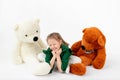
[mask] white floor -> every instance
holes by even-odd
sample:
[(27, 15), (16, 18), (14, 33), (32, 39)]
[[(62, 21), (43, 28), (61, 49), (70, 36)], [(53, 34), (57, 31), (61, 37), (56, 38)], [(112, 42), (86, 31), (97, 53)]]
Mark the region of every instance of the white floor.
[(97, 80), (119, 80), (120, 78), (119, 74), (120, 72), (119, 73), (120, 69), (120, 63), (119, 65), (120, 60), (119, 55), (110, 56), (109, 54), (111, 53), (108, 53), (108, 54), (105, 66), (104, 67), (102, 70), (97, 70), (92, 67), (93, 66), (88, 66), (87, 69), (87, 71), (85, 75), (81, 76), (79, 76), (71, 74), (63, 74), (58, 72), (54, 72), (51, 74), (50, 74), (43, 76), (35, 76), (28, 72), (26, 69), (25, 65), (14, 65), (12, 62), (12, 60), (10, 56), (3, 59), (1, 57), (0, 61), (1, 59), (0, 64), (0, 80), (26, 80), (24, 79), (29, 80), (68, 80), (66, 79), (73, 80), (94, 80), (92, 79)]

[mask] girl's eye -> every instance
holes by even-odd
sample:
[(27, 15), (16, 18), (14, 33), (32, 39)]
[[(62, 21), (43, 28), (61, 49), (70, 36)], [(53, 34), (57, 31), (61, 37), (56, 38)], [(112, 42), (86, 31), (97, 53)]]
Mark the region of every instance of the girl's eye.
[(26, 33), (25, 37), (29, 36), (27, 35)]
[(48, 45), (51, 47), (53, 45)]

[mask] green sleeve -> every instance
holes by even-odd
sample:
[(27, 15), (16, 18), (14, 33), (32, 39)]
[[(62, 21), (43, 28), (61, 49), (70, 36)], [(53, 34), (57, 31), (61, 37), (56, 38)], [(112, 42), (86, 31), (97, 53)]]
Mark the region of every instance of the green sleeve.
[[(50, 63), (50, 61), (52, 57), (52, 53), (51, 53), (50, 49), (46, 50), (43, 50), (43, 53), (46, 55), (45, 60), (49, 65)], [(53, 69), (54, 68), (52, 68), (49, 73), (52, 73)]]
[(64, 53), (64, 54), (61, 59), (62, 59), (61, 61), (62, 63), (61, 68), (64, 72), (65, 71), (68, 65), (69, 60), (69, 56), (70, 57), (72, 53), (70, 49), (68, 50)]
[(51, 57), (50, 52), (49, 52), (45, 50), (43, 50), (43, 53), (46, 55), (45, 60), (46, 62), (50, 64)]

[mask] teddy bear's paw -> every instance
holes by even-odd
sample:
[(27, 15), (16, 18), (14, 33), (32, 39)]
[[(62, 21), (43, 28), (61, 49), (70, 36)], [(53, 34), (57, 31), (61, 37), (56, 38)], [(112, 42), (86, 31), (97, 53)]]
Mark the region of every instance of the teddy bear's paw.
[(39, 53), (38, 56), (38, 60), (41, 62), (45, 62), (45, 54), (43, 53)]
[(14, 63), (17, 64), (22, 64), (23, 62), (21, 58), (22, 57), (18, 57), (14, 59)]
[(98, 60), (100, 61), (93, 62), (93, 67), (97, 69), (99, 69), (103, 68), (104, 64), (103, 66), (104, 62), (103, 64), (104, 61), (100, 60), (102, 61)]

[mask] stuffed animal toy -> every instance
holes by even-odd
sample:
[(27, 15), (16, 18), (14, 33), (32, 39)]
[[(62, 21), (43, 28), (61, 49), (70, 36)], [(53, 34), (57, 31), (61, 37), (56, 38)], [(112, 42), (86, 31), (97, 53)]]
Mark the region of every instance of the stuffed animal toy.
[(42, 50), (45, 49), (46, 49), (46, 45), (43, 42), (39, 36), (40, 36), (40, 33), (39, 20), (29, 20), (31, 21), (26, 21), (21, 24), (17, 25), (19, 24), (16, 25), (14, 31), (15, 29), (15, 33), (17, 38), (17, 42), (15, 51), (13, 57), (14, 55), (14, 60), (15, 64), (20, 64), (24, 63), (27, 64), (29, 70), (32, 70), (29, 72), (31, 72), (35, 75), (43, 75), (48, 74), (51, 69), (48, 63), (42, 61), (42, 59), (39, 59), (38, 56), (39, 53), (42, 54)]
[(83, 64), (85, 64), (87, 66), (91, 65), (96, 69), (102, 69), (105, 63), (106, 59), (106, 50), (105, 46), (106, 42), (106, 39), (103, 33), (96, 27), (88, 27), (90, 28), (85, 28), (83, 31), (83, 35), (82, 40), (80, 40), (76, 42), (71, 46), (71, 50), (73, 51), (73, 54), (81, 58)]

